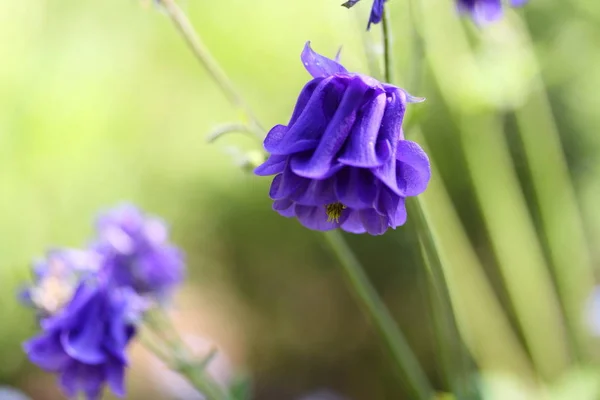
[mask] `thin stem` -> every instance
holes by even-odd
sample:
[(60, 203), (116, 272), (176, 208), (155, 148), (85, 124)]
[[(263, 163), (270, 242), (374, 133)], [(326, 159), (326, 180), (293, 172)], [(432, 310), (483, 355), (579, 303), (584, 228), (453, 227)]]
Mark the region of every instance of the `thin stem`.
[(359, 303), (370, 318), (373, 324), (390, 354), (399, 373), (408, 385), (412, 392), (411, 399), (419, 399), (428, 400), (432, 398), (433, 390), (415, 355), (410, 348), (404, 336), (397, 326), (385, 305), (369, 281), (361, 265), (343, 238), (339, 231), (330, 231), (324, 233), (325, 238), (342, 266), (342, 270), (355, 294)]
[[(165, 356), (164, 352), (156, 352), (157, 347), (153, 346), (148, 347), (154, 354), (172, 368), (178, 372), (184, 377), (208, 400), (227, 400), (228, 396), (224, 390), (206, 373), (205, 368), (207, 363), (207, 359), (197, 362), (189, 359), (189, 356), (192, 352), (182, 339), (170, 320), (162, 310), (156, 310), (149, 314), (146, 320), (147, 326), (152, 330), (154, 334), (162, 339), (170, 357)], [(207, 357), (211, 359), (215, 351), (211, 351)]]
[[(424, 262), (428, 268), (428, 277), (432, 291), (431, 300), (434, 307), (434, 321), (436, 328), (436, 336), (440, 353), (441, 362), (448, 385), (458, 399), (466, 398), (466, 384), (468, 367), (463, 344), (460, 337), (448, 287), (438, 249), (430, 228), (422, 210), (421, 199), (418, 197), (407, 201), (408, 214), (414, 219), (415, 230), (421, 246)], [(418, 9), (416, 5), (410, 3), (412, 24), (414, 69), (411, 74), (411, 90), (416, 90), (416, 86), (420, 84), (422, 72), (420, 61), (423, 57), (423, 39), (420, 35), (417, 18)], [(393, 84), (393, 67), (391, 41), (389, 7), (384, 10), (383, 23), (385, 71), (387, 82)]]
[(201, 40), (190, 21), (174, 0), (158, 0), (163, 7), (175, 26), (190, 48), (197, 59), (217, 84), (232, 105), (241, 111), (251, 125), (264, 132), (257, 118), (249, 106), (244, 100), (231, 81)]
[(408, 4), (410, 11), (412, 38), (412, 55), (411, 57), (412, 65), (409, 77), (410, 86), (408, 89), (417, 94), (420, 89), (423, 69), (424, 49), (424, 39), (419, 29), (419, 21), (421, 16), (420, 7), (415, 0), (410, 0)]
[(429, 227), (422, 208), (421, 199), (417, 198), (407, 200), (407, 210), (413, 221), (421, 247), (425, 263), (428, 268), (427, 276), (432, 290), (431, 297), (434, 321), (436, 328), (436, 336), (440, 353), (441, 364), (448, 384), (458, 399), (466, 398), (466, 383), (468, 379), (468, 362), (459, 332), (444, 271), (435, 240)]
[(392, 45), (393, 37), (391, 25), (391, 18), (389, 10), (389, 7), (384, 7), (382, 19), (382, 30), (384, 45), (384, 77), (386, 82), (390, 83), (394, 81), (393, 65), (393, 61), (392, 54), (393, 56)]

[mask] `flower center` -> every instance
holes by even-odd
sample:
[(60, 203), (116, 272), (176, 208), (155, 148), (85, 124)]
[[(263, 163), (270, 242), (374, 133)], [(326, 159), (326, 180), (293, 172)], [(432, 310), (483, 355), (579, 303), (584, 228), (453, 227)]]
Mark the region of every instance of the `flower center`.
[(74, 289), (73, 285), (65, 280), (55, 276), (47, 276), (37, 287), (31, 288), (31, 299), (35, 306), (42, 310), (50, 315), (57, 313), (70, 299), (74, 293)]
[(346, 206), (339, 202), (335, 202), (337, 203), (332, 203), (325, 206), (327, 216), (328, 216), (327, 222), (338, 222), (342, 212), (342, 210), (346, 209)]

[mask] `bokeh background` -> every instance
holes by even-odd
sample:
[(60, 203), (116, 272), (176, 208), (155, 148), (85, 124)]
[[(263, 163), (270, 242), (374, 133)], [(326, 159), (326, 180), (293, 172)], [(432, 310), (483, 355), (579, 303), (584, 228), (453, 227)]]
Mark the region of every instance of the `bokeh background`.
[[(346, 287), (343, 277), (321, 236), (271, 212), (268, 194), (269, 179), (255, 177), (239, 168), (240, 154), (258, 149), (257, 141), (239, 133), (207, 145), (205, 138), (214, 127), (240, 118), (194, 59), (166, 16), (149, 2), (113, 0), (95, 1), (3, 0), (0, 7), (0, 384), (18, 387), (35, 400), (61, 399), (53, 378), (27, 363), (19, 344), (36, 331), (33, 313), (16, 303), (15, 292), (29, 278), (29, 262), (50, 247), (86, 245), (96, 212), (128, 200), (169, 220), (175, 242), (187, 252), (189, 275), (174, 304), (173, 315), (184, 335), (200, 354), (214, 344), (222, 350), (211, 370), (224, 383), (238, 370), (253, 376), (255, 399), (292, 400), (323, 389), (357, 400), (407, 400), (403, 385), (390, 374), (387, 358)], [(589, 331), (587, 304), (598, 275), (600, 228), (600, 135), (600, 3), (592, 0), (533, 1), (523, 9), (507, 11), (505, 20), (482, 30), (457, 15), (450, 0), (391, 0), (388, 4), (394, 20), (395, 68), (399, 85), (428, 101), (409, 108), (406, 136), (429, 148), (436, 172), (423, 201), (442, 255), (459, 324), (474, 367), (473, 378), (485, 399), (600, 399), (600, 374), (595, 365), (600, 347)], [(343, 45), (342, 60), (349, 70), (377, 73), (381, 51), (379, 26), (364, 32), (371, 2), (364, 0), (350, 11), (340, 7), (341, 0), (278, 1), (274, 0), (185, 0), (182, 4), (204, 40), (266, 126), (287, 122), (299, 90), (309, 78), (298, 58), (306, 39), (317, 51), (331, 56)], [(348, 236), (349, 241), (440, 392), (444, 390), (424, 274), (410, 218), (406, 226), (381, 237)], [(134, 345), (128, 386), (131, 399), (195, 399), (186, 386), (142, 349)]]

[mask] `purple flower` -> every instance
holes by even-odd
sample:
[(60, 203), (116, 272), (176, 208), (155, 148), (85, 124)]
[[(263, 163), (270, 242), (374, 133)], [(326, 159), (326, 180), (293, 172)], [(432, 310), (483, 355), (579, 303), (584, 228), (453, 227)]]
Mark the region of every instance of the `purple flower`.
[(97, 240), (93, 247), (103, 256), (103, 267), (112, 278), (117, 285), (132, 287), (138, 294), (162, 297), (170, 292), (173, 288), (183, 280), (184, 270), (183, 253), (168, 242), (168, 229), (163, 221), (153, 216), (147, 216), (134, 206), (126, 204), (115, 208), (100, 216), (97, 221)]
[(324, 231), (338, 228), (354, 233), (382, 234), (388, 229), (402, 225), (406, 220), (405, 197), (418, 195), (426, 189), (430, 176), (429, 158), (416, 143), (403, 139), (402, 123), (407, 102), (419, 101), (399, 88), (363, 75), (349, 72), (338, 62), (314, 53), (307, 42), (301, 57), (304, 65), (313, 78), (302, 90), (288, 125), (276, 125), (265, 138), (264, 147), (270, 154), (269, 159), (255, 170), (256, 175), (275, 175), (270, 190), (274, 210), (286, 217), (295, 217), (307, 228)]
[[(501, 18), (503, 13), (502, 6), (502, 0), (457, 0), (457, 4), (458, 8), (461, 13), (469, 13), (477, 24), (482, 25), (493, 22)], [(525, 4), (528, 0), (510, 0), (510, 4), (515, 7), (521, 6)]]
[[(384, 5), (387, 0), (374, 0), (373, 3), (367, 28), (369, 31), (371, 24), (376, 24), (381, 22), (383, 15), (384, 9)], [(349, 0), (341, 5), (349, 9), (361, 0)]]
[(81, 281), (71, 299), (59, 310), (41, 321), (42, 333), (24, 343), (24, 348), (30, 360), (41, 368), (59, 374), (61, 388), (69, 397), (73, 397), (82, 392), (87, 400), (99, 399), (106, 382), (111, 390), (118, 396), (124, 396), (124, 373), (127, 360), (125, 353), (126, 346), (135, 333), (135, 328), (131, 318), (131, 299), (137, 296), (127, 288), (117, 289), (98, 279), (86, 279)]

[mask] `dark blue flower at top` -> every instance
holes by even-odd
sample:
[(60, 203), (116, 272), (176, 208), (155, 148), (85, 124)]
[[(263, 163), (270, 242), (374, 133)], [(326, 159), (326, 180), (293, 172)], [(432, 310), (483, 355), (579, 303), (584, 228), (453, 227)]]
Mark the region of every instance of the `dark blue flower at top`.
[(101, 215), (97, 222), (97, 239), (93, 247), (103, 258), (103, 267), (112, 278), (117, 285), (132, 287), (138, 294), (153, 296), (160, 298), (166, 295), (184, 279), (184, 262), (182, 252), (168, 241), (168, 229), (163, 221), (155, 217), (146, 215), (133, 205), (126, 204), (115, 208)]
[[(371, 24), (376, 24), (381, 22), (383, 15), (385, 2), (388, 0), (374, 0), (371, 10), (370, 16), (367, 28), (369, 31)], [(349, 0), (341, 5), (349, 9), (361, 0)]]
[(394, 228), (406, 222), (405, 197), (418, 195), (426, 189), (431, 174), (428, 157), (417, 143), (403, 139), (402, 124), (407, 102), (419, 101), (400, 88), (379, 82), (371, 77), (349, 72), (339, 63), (315, 53), (307, 42), (301, 58), (306, 68), (313, 78), (302, 90), (288, 125), (276, 125), (267, 135), (263, 145), (271, 157), (254, 171), (259, 175), (275, 175), (269, 194), (274, 201), (273, 208), (284, 217), (295, 217), (307, 228), (324, 231), (338, 228), (354, 233), (382, 234), (389, 228)]
[(59, 375), (61, 388), (70, 397), (74, 397), (81, 393), (89, 400), (99, 399), (105, 383), (117, 396), (124, 397), (124, 373), (127, 360), (125, 349), (135, 332), (132, 310), (137, 310), (131, 305), (137, 305), (136, 294), (127, 288), (115, 289), (97, 279), (87, 279), (81, 281), (74, 294), (64, 306), (54, 314), (41, 321), (42, 333), (24, 343), (24, 348), (30, 360), (41, 368)]
[[(473, 19), (477, 24), (482, 25), (493, 22), (501, 18), (503, 14), (502, 6), (502, 0), (457, 0), (458, 10), (463, 13), (469, 13)], [(510, 0), (510, 4), (515, 7), (524, 5), (529, 0)]]

